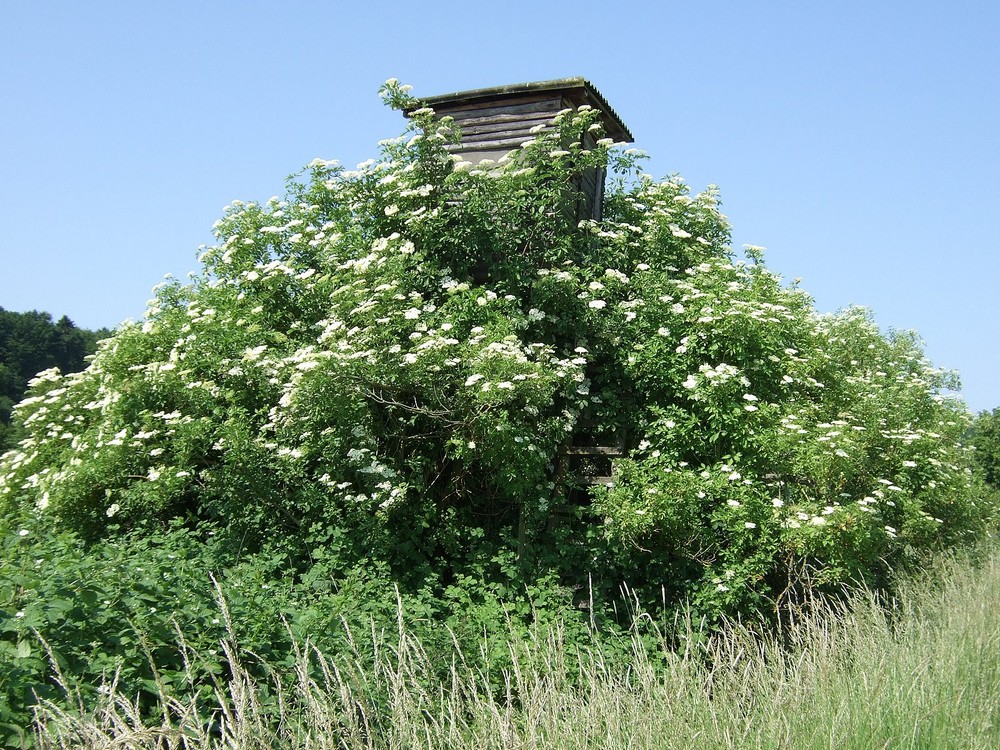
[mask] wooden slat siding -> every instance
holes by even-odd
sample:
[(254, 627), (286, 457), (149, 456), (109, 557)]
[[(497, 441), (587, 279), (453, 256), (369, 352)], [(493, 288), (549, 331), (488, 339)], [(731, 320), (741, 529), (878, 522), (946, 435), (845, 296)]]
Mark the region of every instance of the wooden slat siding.
[(499, 112), (518, 113), (535, 110), (550, 110), (554, 112), (559, 108), (561, 99), (557, 96), (547, 94), (543, 96), (539, 95), (528, 97), (518, 97), (516, 101), (506, 100), (485, 100), (473, 103), (438, 104), (434, 107), (436, 112), (449, 112), (453, 110), (460, 116), (476, 116), (477, 112), (492, 110)]
[(603, 191), (603, 181), (597, 179), (597, 170), (588, 170), (583, 175), (582, 198), (583, 205), (578, 220), (587, 219), (600, 220), (602, 215)]
[[(465, 130), (482, 124), (512, 122), (516, 123), (528, 121), (545, 122), (549, 123), (554, 119), (555, 113), (548, 111), (540, 111), (536, 113), (521, 114), (517, 115), (497, 114), (487, 116), (462, 118), (461, 121), (461, 127)], [(459, 118), (455, 117), (456, 122), (459, 122)]]
[(502, 133), (516, 133), (527, 139), (533, 138), (535, 134), (532, 130), (540, 125), (545, 129), (550, 129), (550, 119), (543, 119), (538, 121), (530, 121), (526, 122), (522, 120), (511, 122), (488, 122), (468, 127), (463, 126), (461, 130), (463, 139), (485, 134)]
[[(592, 219), (600, 221), (603, 215), (603, 207), (606, 173), (604, 169), (587, 169), (583, 175), (584, 194), (587, 205), (581, 206), (582, 210), (578, 215), (577, 219)], [(583, 148), (590, 150), (597, 146), (596, 137), (588, 130), (581, 138)]]
[(552, 118), (551, 113), (541, 113), (527, 121), (523, 118), (494, 122), (486, 121), (473, 127), (461, 125), (462, 143), (449, 146), (449, 151), (460, 153), (468, 151), (501, 150), (509, 151), (517, 148), (527, 141), (533, 139), (536, 134), (531, 132), (532, 128), (540, 124), (547, 124)]
[(462, 141), (502, 140), (511, 137), (520, 137), (523, 143), (533, 138), (535, 134), (531, 133), (529, 127), (513, 127), (508, 124), (502, 124), (498, 127), (466, 130), (462, 131)]
[[(491, 126), (487, 125), (461, 129), (461, 141), (500, 139), (515, 137), (520, 138), (522, 143), (535, 138), (536, 133), (531, 130), (537, 123), (498, 123)], [(542, 124), (546, 130), (550, 129), (543, 120)]]
[(485, 88), (429, 97), (416, 101), (412, 109), (428, 105), (440, 115), (457, 116), (461, 113), (473, 113), (480, 109), (502, 106), (514, 107), (539, 103), (558, 101), (562, 105), (552, 111), (557, 111), (567, 106), (575, 108), (586, 103), (599, 111), (608, 135), (618, 141), (632, 142), (633, 138), (627, 127), (600, 92), (584, 78), (575, 77), (555, 80)]
[(596, 186), (593, 195), (594, 204), (592, 208), (591, 215), (595, 220), (600, 221), (603, 219), (603, 203), (605, 194), (606, 182), (606, 171), (603, 169), (597, 170), (598, 174), (595, 177)]
[(464, 151), (487, 151), (502, 150), (506, 152), (517, 148), (526, 140), (522, 137), (516, 136), (501, 139), (475, 142), (475, 141), (464, 142), (461, 144), (449, 144), (445, 146), (447, 150), (454, 153), (460, 153)]
[[(548, 130), (554, 117), (563, 110), (577, 110), (584, 105), (593, 107), (609, 136), (619, 141), (632, 142), (631, 133), (601, 94), (584, 78), (567, 78), (556, 80), (472, 90), (428, 98), (417, 103), (432, 108), (438, 117), (451, 116), (462, 135), (462, 143), (446, 147), (450, 152), (477, 163), (485, 159), (497, 160), (536, 136), (531, 129), (542, 124)], [(564, 217), (573, 223), (585, 219), (601, 219), (604, 194), (604, 170), (594, 169), (573, 176), (567, 188), (567, 198), (561, 207)], [(589, 149), (595, 146), (595, 136), (588, 131), (578, 134), (582, 147)]]
[(567, 446), (558, 451), (559, 455), (572, 456), (601, 456), (620, 457), (626, 455), (623, 446)]
[(536, 112), (550, 112), (554, 115), (565, 108), (564, 101), (558, 97), (547, 96), (541, 97), (522, 98), (519, 104), (499, 104), (495, 102), (483, 102), (475, 104), (461, 105), (439, 105), (434, 108), (436, 115), (441, 116), (447, 115), (453, 117), (457, 122), (467, 118), (487, 116), (489, 114), (502, 114), (521, 115)]
[[(451, 115), (462, 133), (462, 143), (447, 147), (450, 152), (458, 154), (470, 152), (506, 152), (517, 148), (536, 135), (530, 132), (534, 126), (550, 122), (563, 107), (562, 99), (544, 92), (531, 98), (527, 101), (517, 104), (497, 105), (491, 102), (470, 105), (454, 110), (450, 107), (440, 107), (435, 110), (438, 115)], [(504, 154), (496, 153), (496, 159)]]
[(614, 483), (614, 477), (600, 476), (595, 476), (593, 477), (578, 477), (574, 479), (574, 483), (584, 486), (607, 486)]
[(498, 147), (508, 147), (515, 148), (536, 136), (531, 130), (539, 125), (548, 126), (554, 116), (551, 112), (541, 112), (530, 115), (510, 118), (483, 118), (457, 123), (461, 131), (463, 144), (477, 145), (487, 142), (495, 142)]

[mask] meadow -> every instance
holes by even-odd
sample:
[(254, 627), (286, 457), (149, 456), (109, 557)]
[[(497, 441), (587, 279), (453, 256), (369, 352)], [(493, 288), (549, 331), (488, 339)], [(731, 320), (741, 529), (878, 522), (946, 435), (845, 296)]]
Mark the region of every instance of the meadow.
[[(456, 649), (445, 669), (402, 624), (389, 642), (373, 632), (353, 632), (351, 642), (369, 640), (375, 648), (358, 648), (352, 653), (321, 653), (303, 641), (295, 647), (293, 679), (260, 679), (259, 661), (230, 638), (222, 641), (229, 676), (216, 682), (213, 701), (199, 702), (183, 691), (160, 690), (163, 718), (151, 724), (112, 677), (102, 688), (103, 699), (98, 709), (77, 711), (55, 704), (43, 705), (37, 715), (37, 748), (52, 748), (293, 748), (297, 749), (456, 748), (538, 750), (680, 748), (865, 748), (994, 748), (1000, 745), (1000, 556), (995, 545), (978, 557), (947, 558), (906, 582), (889, 602), (860, 590), (836, 604), (827, 602), (791, 623), (782, 642), (734, 621), (709, 636), (690, 620), (678, 620), (678, 630), (654, 649), (636, 628), (625, 659), (606, 656), (599, 644), (580, 649), (567, 642), (558, 624), (536, 630), (533, 637), (510, 642), (510, 665), (497, 676), (474, 666), (482, 660)], [(178, 632), (178, 649), (186, 649), (183, 634)], [(199, 654), (187, 651), (186, 659), (197, 662)]]

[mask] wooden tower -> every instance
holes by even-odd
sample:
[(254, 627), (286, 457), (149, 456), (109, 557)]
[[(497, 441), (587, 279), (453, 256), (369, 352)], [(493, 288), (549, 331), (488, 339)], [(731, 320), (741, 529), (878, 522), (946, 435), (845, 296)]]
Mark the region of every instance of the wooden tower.
[[(418, 105), (432, 108), (438, 116), (450, 116), (461, 129), (462, 141), (448, 149), (468, 162), (478, 163), (485, 159), (497, 160), (536, 136), (540, 125), (542, 130), (550, 128), (553, 118), (562, 110), (589, 106), (598, 112), (607, 137), (617, 142), (631, 143), (634, 137), (605, 99), (589, 81), (578, 77), (470, 90), (420, 99)], [(603, 200), (605, 175), (597, 170), (589, 170), (576, 179), (581, 201), (574, 208), (577, 219), (600, 219)], [(581, 143), (586, 149), (597, 144), (593, 133), (581, 133)]]
[[(605, 136), (619, 143), (632, 143), (632, 134), (606, 100), (588, 80), (578, 77), (478, 89), (422, 98), (406, 114), (419, 107), (430, 107), (437, 117), (451, 116), (461, 131), (461, 143), (449, 145), (448, 150), (463, 160), (477, 164), (487, 159), (496, 161), (545, 130), (553, 128), (552, 121), (560, 111), (588, 106), (597, 111)], [(613, 483), (613, 459), (625, 455), (625, 444), (610, 446), (578, 445), (571, 439), (559, 450), (554, 479), (560, 495), (568, 488)], [(577, 197), (565, 208), (574, 220), (591, 219), (600, 220), (603, 205), (605, 178), (604, 170), (591, 169), (573, 177), (573, 192)], [(579, 139), (584, 149), (596, 146), (597, 137), (589, 131), (580, 134)], [(586, 437), (578, 435), (577, 439), (590, 442)]]

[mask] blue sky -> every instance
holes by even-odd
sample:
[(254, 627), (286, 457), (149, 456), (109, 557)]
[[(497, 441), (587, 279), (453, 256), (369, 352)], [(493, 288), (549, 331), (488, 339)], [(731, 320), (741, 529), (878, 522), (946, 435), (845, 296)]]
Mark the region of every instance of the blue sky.
[(823, 312), (858, 303), (872, 309), (883, 328), (916, 329), (934, 363), (961, 372), (966, 401), (974, 411), (1000, 406), (1000, 281), (1000, 3), (981, 1), (926, 2), (634, 1), (616, 9), (606, 2), (511, 2), (501, 4), (370, 2), (5, 3), (0, 34), (0, 306), (10, 310), (42, 309), (92, 329), (141, 316), (150, 288), (169, 272), (179, 277), (196, 268), (197, 246), (211, 242), (211, 226), (231, 199), (264, 200), (283, 191), (284, 179), (317, 156), (353, 164), (376, 155), (378, 140), (400, 134), (404, 124), (375, 95), (381, 82), (392, 76), (413, 85), (416, 96), (508, 83), (585, 76), (601, 90), (651, 156), (646, 169), (658, 177), (679, 172), (695, 190), (717, 183), (733, 228), (733, 245), (765, 245), (767, 265), (790, 280), (798, 276)]

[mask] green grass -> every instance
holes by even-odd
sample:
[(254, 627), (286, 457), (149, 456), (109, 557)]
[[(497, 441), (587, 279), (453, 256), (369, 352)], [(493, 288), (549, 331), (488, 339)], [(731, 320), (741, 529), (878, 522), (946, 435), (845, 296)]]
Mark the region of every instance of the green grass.
[(891, 748), (1000, 748), (1000, 553), (994, 551), (977, 564), (948, 560), (904, 587), (892, 606), (880, 607), (864, 592), (854, 595), (847, 606), (823, 609), (795, 622), (783, 647), (736, 624), (710, 638), (690, 637), (688, 649), (653, 651), (636, 635), (627, 658), (605, 656), (604, 650), (572, 648), (557, 627), (534, 639), (510, 644), (509, 668), (490, 675), (478, 669), (476, 655), (454, 651), (450, 664), (434, 663), (418, 639), (401, 627), (389, 648), (378, 634), (352, 633), (355, 642), (370, 641), (350, 654), (321, 654), (303, 643), (285, 674), (261, 680), (260, 663), (231, 643), (223, 643), (231, 672), (200, 702), (165, 689), (159, 694), (165, 718), (146, 724), (132, 698), (110, 680), (99, 709), (42, 706), (36, 722), (39, 748), (346, 748), (448, 748), (552, 750), (675, 748)]

